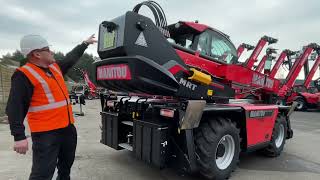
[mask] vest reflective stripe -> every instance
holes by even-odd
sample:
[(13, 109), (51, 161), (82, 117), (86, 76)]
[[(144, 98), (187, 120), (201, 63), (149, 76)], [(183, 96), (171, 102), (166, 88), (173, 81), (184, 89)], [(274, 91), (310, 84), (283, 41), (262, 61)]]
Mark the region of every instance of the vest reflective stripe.
[(54, 98), (48, 84), (47, 83), (39, 74), (30, 67), (27, 65), (25, 65), (24, 68), (30, 72), (34, 77), (35, 78), (40, 82), (43, 89), (45, 93), (47, 98), (48, 98), (48, 102), (51, 103), (55, 102)]
[(35, 112), (47, 110), (50, 110), (62, 107), (67, 105), (67, 104), (66, 100), (61, 101), (57, 102), (56, 102), (44, 105), (38, 106), (29, 107), (28, 113), (29, 112)]
[(62, 76), (64, 76), (60, 73), (62, 72), (53, 65), (55, 64), (52, 64), (48, 66), (50, 67), (55, 71)]

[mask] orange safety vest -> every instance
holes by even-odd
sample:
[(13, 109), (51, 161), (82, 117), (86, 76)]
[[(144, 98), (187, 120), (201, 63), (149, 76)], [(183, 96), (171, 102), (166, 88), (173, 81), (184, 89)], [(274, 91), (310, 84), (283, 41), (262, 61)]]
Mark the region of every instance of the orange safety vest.
[(74, 119), (72, 113), (72, 107), (70, 103), (68, 91), (63, 78), (62, 72), (59, 66), (55, 63), (50, 65), (49, 68), (53, 76), (48, 75), (42, 69), (31, 63), (27, 63), (27, 64), (17, 69), (22, 72), (23, 72), (30, 81), (34, 87), (33, 93), (27, 115), (27, 118), (31, 132), (41, 132), (53, 130), (62, 128), (66, 127), (70, 124), (74, 124)]

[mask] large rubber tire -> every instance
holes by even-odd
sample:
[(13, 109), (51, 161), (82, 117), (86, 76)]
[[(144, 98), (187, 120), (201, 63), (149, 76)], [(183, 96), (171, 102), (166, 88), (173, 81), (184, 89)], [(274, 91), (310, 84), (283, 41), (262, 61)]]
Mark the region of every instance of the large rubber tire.
[(273, 130), (272, 137), (270, 143), (267, 148), (263, 149), (262, 151), (264, 155), (271, 157), (276, 157), (280, 155), (284, 148), (285, 143), (287, 136), (287, 122), (285, 117), (280, 115), (276, 120)]
[[(198, 163), (201, 174), (205, 177), (209, 179), (213, 179), (217, 180), (229, 178), (230, 174), (235, 170), (237, 166), (239, 161), (240, 145), (240, 130), (236, 126), (236, 124), (228, 119), (221, 117), (216, 118), (212, 119), (202, 122), (195, 132), (195, 138), (196, 152), (198, 156)], [(222, 143), (231, 144), (228, 146), (226, 146)], [(224, 157), (226, 157), (226, 161), (223, 161)], [(222, 167), (223, 164), (226, 167)], [(228, 163), (221, 163), (226, 162)]]
[(306, 102), (303, 97), (299, 97), (295, 100), (298, 104), (295, 109), (295, 110), (299, 111), (303, 111), (307, 109), (307, 105)]

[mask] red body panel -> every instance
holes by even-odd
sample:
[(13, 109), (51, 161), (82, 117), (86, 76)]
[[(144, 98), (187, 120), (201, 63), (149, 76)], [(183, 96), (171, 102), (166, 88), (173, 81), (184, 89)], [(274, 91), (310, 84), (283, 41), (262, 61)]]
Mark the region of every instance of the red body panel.
[(277, 61), (276, 62), (276, 63), (272, 69), (269, 76), (270, 77), (274, 78), (279, 69), (281, 65), (284, 61), (287, 55), (285, 51), (283, 51), (280, 55)]
[(304, 92), (302, 93), (300, 93), (306, 100), (308, 104), (318, 104), (319, 100), (319, 95), (320, 95), (319, 93), (311, 94), (313, 93)]
[(209, 28), (210, 28), (210, 27), (206, 25), (193, 22), (182, 22), (185, 24), (188, 26), (189, 26), (196, 30), (200, 32), (202, 32)]
[(216, 74), (220, 77), (225, 78), (234, 82), (246, 85), (250, 85), (252, 87), (257, 87), (255, 88), (262, 87), (262, 90), (263, 89), (267, 91), (277, 92), (280, 84), (280, 81), (276, 79), (267, 77), (266, 75), (260, 73), (253, 70), (251, 70), (239, 65), (221, 65), (220, 69), (216, 69)]
[(252, 66), (253, 68), (255, 62), (256, 62), (258, 57), (260, 53), (266, 44), (268, 42), (263, 39), (260, 39), (257, 45), (249, 58), (245, 63), (245, 65), (248, 69), (252, 69)]
[(314, 78), (314, 75), (320, 64), (320, 57), (319, 54), (315, 62), (314, 63), (314, 64), (307, 77), (306, 78), (305, 83), (304, 81), (304, 86), (308, 89), (310, 85), (310, 81), (311, 83), (313, 76)]
[(306, 101), (308, 104), (313, 105), (317, 105), (320, 101), (320, 93), (316, 93), (314, 94), (306, 92), (301, 92), (303, 93), (292, 93), (292, 95), (291, 96), (287, 98), (287, 103), (290, 104), (294, 101), (299, 97), (303, 97)]
[[(266, 105), (246, 104), (231, 104), (228, 106), (239, 106), (241, 107), (245, 110), (246, 118), (247, 142), (247, 147), (249, 147), (270, 141), (272, 136), (273, 129), (278, 112), (278, 107), (275, 105)], [(268, 115), (261, 117), (251, 117), (251, 115), (258, 115), (262, 113), (264, 112)], [(271, 113), (266, 113), (267, 112), (273, 112)]]
[(267, 59), (267, 55), (264, 55), (260, 62), (259, 63), (256, 69), (254, 69), (258, 72), (262, 72), (262, 71), (264, 68), (265, 63)]
[[(268, 91), (273, 92), (277, 92), (279, 88), (280, 82), (278, 79), (270, 78), (265, 75), (240, 65), (232, 64), (220, 64), (216, 62), (208, 60), (204, 58), (176, 49), (177, 53), (184, 62), (189, 66), (198, 68), (210, 74), (215, 77), (223, 78), (229, 81), (239, 84), (248, 85), (252, 88), (257, 88), (262, 87), (262, 89)], [(235, 89), (237, 93), (237, 89), (235, 88)]]

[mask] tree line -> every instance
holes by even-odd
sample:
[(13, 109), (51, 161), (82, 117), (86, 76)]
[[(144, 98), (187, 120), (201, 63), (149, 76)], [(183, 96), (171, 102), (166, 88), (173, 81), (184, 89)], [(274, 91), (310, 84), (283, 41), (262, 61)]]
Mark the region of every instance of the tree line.
[[(90, 80), (94, 83), (96, 84), (94, 75), (94, 71), (93, 62), (99, 59), (98, 58), (98, 57), (93, 56), (92, 54), (84, 53), (83, 55), (74, 67), (74, 68), (70, 70), (67, 74), (67, 76), (76, 82), (83, 82), (83, 78), (81, 73), (77, 70), (75, 70), (79, 68), (87, 71), (89, 75)], [(7, 60), (11, 60), (20, 63), (20, 66), (24, 65), (26, 63), (26, 59), (27, 60), (19, 50), (14, 51), (16, 52), (11, 53), (7, 53), (7, 54), (2, 56), (2, 60), (4, 61)], [(65, 54), (61, 52), (54, 52), (54, 58), (58, 61), (62, 60), (65, 58)]]

